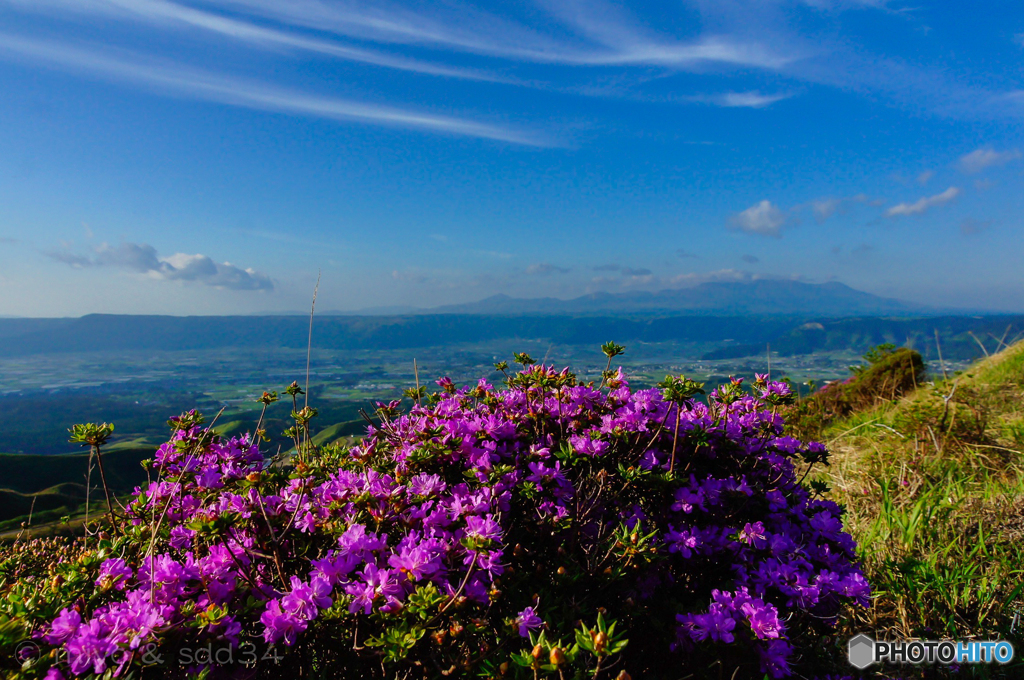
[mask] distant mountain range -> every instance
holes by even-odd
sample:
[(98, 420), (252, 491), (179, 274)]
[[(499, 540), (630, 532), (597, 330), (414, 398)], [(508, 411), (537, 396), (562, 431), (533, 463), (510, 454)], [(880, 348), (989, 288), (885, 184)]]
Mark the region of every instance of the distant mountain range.
[[(810, 284), (793, 281), (765, 280), (744, 283), (708, 283), (685, 289), (615, 294), (598, 293), (567, 300), (551, 298), (525, 299), (496, 296), (477, 302), (395, 314), (317, 312), (313, 346), (326, 349), (391, 349), (492, 342), (502, 339), (542, 339), (556, 344), (582, 345), (614, 339), (649, 342), (682, 341), (708, 344), (708, 359), (753, 355), (769, 341), (779, 353), (798, 354), (825, 349), (868, 348), (879, 342), (909, 343), (913, 339), (923, 347), (939, 328), (944, 336), (956, 336), (957, 352), (967, 355), (977, 350), (969, 331), (999, 335), (1004, 327), (1020, 328), (1022, 317), (991, 316), (971, 317), (963, 311), (939, 317), (939, 311), (858, 291), (840, 283)], [(80, 318), (44, 319), (0, 319), (0, 357), (65, 352), (204, 349), (226, 347), (306, 348), (309, 328), (308, 312), (300, 315), (219, 316), (87, 315)]]
[(682, 313), (702, 315), (809, 315), (831, 317), (935, 313), (933, 309), (859, 291), (837, 282), (814, 284), (784, 280), (758, 280), (750, 282), (709, 282), (688, 288), (663, 290), (656, 292), (594, 293), (568, 300), (553, 298), (520, 299), (497, 295), (472, 303), (444, 306), (424, 311), (428, 313), (479, 314), (647, 314)]

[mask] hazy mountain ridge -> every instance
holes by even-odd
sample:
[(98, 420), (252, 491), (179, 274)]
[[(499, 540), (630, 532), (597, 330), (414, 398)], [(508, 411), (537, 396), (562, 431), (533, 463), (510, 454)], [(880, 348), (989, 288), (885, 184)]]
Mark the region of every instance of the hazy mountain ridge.
[(937, 313), (932, 308), (865, 293), (838, 282), (815, 284), (783, 280), (758, 280), (750, 282), (710, 282), (687, 288), (621, 293), (598, 292), (567, 300), (552, 298), (520, 299), (502, 295), (493, 296), (477, 302), (438, 307), (428, 311), (432, 313), (493, 314), (558, 313), (564, 314), (621, 313), (666, 313), (768, 315), (816, 315), (834, 317), (862, 315), (913, 314)]
[[(825, 349), (869, 347), (880, 342), (922, 342), (940, 326), (945, 334), (962, 334), (989, 324), (963, 315), (937, 316), (937, 311), (858, 291), (838, 282), (815, 284), (783, 280), (761, 280), (742, 283), (722, 282), (656, 292), (596, 293), (569, 300), (552, 298), (518, 299), (500, 295), (476, 302), (398, 315), (319, 313), (314, 323), (313, 347), (336, 349), (392, 349), (488, 342), (503, 339), (539, 339), (562, 345), (598, 344), (607, 340), (652, 342), (689, 341), (718, 344), (717, 354), (708, 359), (755, 355), (769, 341), (775, 350), (792, 355)], [(308, 341), (308, 315), (220, 316), (92, 315), (74, 319), (0, 319), (0, 357), (63, 352), (150, 350), (194, 350), (227, 347), (305, 348)], [(1009, 319), (1010, 325), (1020, 323), (1018, 317), (983, 317)]]
[[(962, 316), (861, 316), (833, 319), (822, 316), (707, 316), (689, 315), (655, 316), (537, 314), (523, 315), (424, 314), (395, 317), (323, 316), (314, 320), (312, 343), (315, 349), (340, 349), (387, 350), (495, 342), (501, 340), (540, 340), (558, 345), (595, 345), (613, 339), (619, 342), (705, 342), (718, 348), (704, 358), (717, 359), (757, 355), (770, 343), (772, 351), (785, 355), (805, 354), (823, 350), (850, 349), (861, 352), (883, 342), (933, 349), (937, 330), (947, 357), (973, 358), (980, 353), (971, 332), (991, 343), (1001, 336), (1011, 339), (1024, 325), (1024, 315)], [(90, 315), (75, 319), (37, 319), (31, 327), (7, 327), (12, 320), (0, 320), (0, 358), (52, 353), (128, 351), (181, 351), (221, 348), (272, 348), (305, 349), (308, 341), (308, 317), (291, 316), (175, 317), (119, 315)]]

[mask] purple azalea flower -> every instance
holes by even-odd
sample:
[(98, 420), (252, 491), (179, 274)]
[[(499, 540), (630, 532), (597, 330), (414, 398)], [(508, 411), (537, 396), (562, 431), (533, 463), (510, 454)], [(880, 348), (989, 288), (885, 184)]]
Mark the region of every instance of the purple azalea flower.
[(294, 645), (299, 635), (305, 631), (308, 624), (297, 612), (289, 611), (282, 608), (281, 601), (276, 599), (270, 601), (260, 620), (265, 627), (264, 638), (267, 643), (272, 644), (282, 640), (288, 646)]
[(132, 569), (128, 567), (123, 559), (119, 558), (111, 558), (103, 562), (100, 569), (99, 576), (96, 580), (96, 584), (102, 586), (113, 587), (119, 590), (123, 590), (125, 586), (125, 582), (133, 577), (134, 573)]
[(524, 638), (529, 637), (529, 630), (538, 628), (544, 625), (543, 621), (536, 613), (533, 607), (530, 606), (521, 611), (515, 620), (515, 624), (518, 628), (519, 635)]
[(489, 515), (485, 517), (472, 516), (466, 517), (466, 534), (471, 537), (496, 541), (499, 541), (501, 537), (501, 526)]
[(50, 632), (43, 637), (49, 644), (61, 644), (76, 633), (82, 622), (81, 614), (74, 609), (64, 608), (53, 622), (52, 621)]

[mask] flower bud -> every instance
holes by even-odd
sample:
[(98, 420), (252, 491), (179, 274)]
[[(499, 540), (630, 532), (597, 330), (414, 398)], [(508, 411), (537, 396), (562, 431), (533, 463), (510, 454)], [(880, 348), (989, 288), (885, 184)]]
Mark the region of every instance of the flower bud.
[(543, 649), (541, 645), (537, 643), (532, 651), (532, 656), (536, 661), (541, 657), (543, 653)]
[(565, 576), (567, 572), (564, 566), (560, 566), (557, 570), (557, 575), (560, 576)]
[(615, 680), (632, 680), (630, 675), (624, 669), (620, 671)]
[(551, 650), (549, 658), (552, 665), (559, 666), (564, 663), (565, 663), (566, 659), (564, 651), (559, 647), (555, 647)]
[(608, 639), (606, 633), (602, 632), (598, 632), (593, 639), (594, 647), (596, 652), (599, 653), (603, 652), (607, 644)]
[(454, 622), (449, 629), (452, 636), (458, 636), (463, 632), (464, 628), (460, 623)]
[(506, 661), (499, 665), (499, 671), (500, 675), (506, 675), (508, 671), (510, 666), (509, 662)]

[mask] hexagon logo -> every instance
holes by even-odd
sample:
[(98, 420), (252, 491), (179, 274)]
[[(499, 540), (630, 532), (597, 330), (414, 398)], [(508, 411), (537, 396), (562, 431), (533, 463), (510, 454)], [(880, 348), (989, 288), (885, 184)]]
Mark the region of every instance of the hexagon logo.
[(875, 641), (865, 634), (859, 634), (848, 641), (848, 656), (850, 664), (858, 669), (863, 669), (870, 665), (875, 661), (874, 654)]

